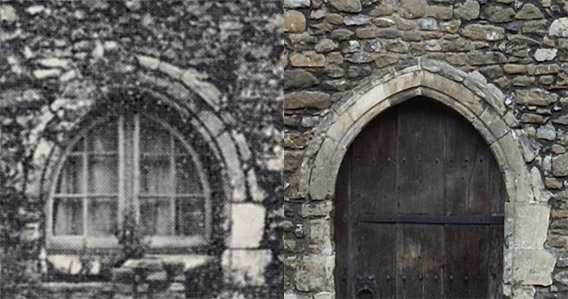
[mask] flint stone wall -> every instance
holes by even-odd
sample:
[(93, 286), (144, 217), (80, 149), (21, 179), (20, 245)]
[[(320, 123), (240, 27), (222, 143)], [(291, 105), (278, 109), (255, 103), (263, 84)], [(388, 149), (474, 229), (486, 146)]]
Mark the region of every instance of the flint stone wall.
[[(567, 124), (568, 88), (568, 39), (568, 4), (563, 1), (527, 1), (377, 0), (297, 1), (284, 1), (285, 47), (284, 114), (285, 174), (285, 219), (284, 226), (285, 270), (284, 285), (286, 298), (330, 298), (334, 296), (333, 278), (334, 252), (330, 216), (333, 210), (333, 192), (326, 189), (334, 185), (334, 176), (326, 178), (332, 182), (310, 181), (320, 165), (315, 158), (334, 142), (322, 143), (326, 134), (330, 139), (341, 140), (329, 127), (336, 114), (339, 124), (345, 107), (351, 105), (356, 115), (359, 96), (363, 107), (369, 99), (363, 96), (370, 89), (410, 71), (422, 76), (441, 75), (475, 94), (478, 100), (489, 96), (497, 100), (484, 103), (496, 111), (505, 127), (491, 129), (512, 132), (511, 149), (521, 153), (522, 169), (526, 169), (528, 179), (511, 184), (527, 204), (517, 206), (511, 220), (519, 225), (509, 234), (518, 240), (532, 241), (514, 246), (537, 248), (539, 253), (520, 250), (505, 256), (505, 268), (513, 260), (524, 266), (506, 268), (505, 275), (513, 274), (504, 287), (505, 296), (519, 298), (544, 298), (568, 296), (567, 231), (568, 207), (566, 148), (568, 144)], [(347, 123), (356, 121), (350, 114), (345, 117)], [(399, 83), (416, 84), (417, 78)]]

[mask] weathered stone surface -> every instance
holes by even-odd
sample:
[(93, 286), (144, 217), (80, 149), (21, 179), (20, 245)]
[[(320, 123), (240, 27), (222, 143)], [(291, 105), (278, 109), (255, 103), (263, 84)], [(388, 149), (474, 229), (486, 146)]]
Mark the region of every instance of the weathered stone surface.
[(534, 86), (533, 85), (536, 79), (534, 78), (536, 77), (528, 76), (515, 76), (511, 82), (513, 86), (524, 87)]
[(564, 270), (566, 271), (561, 271), (555, 274), (554, 276), (554, 280), (558, 282), (563, 285), (568, 286), (568, 270)]
[(329, 94), (323, 92), (315, 91), (302, 91), (286, 94), (284, 102), (284, 109), (298, 109), (309, 108), (324, 109), (329, 107), (331, 103)]
[(521, 122), (525, 123), (529, 123), (540, 124), (544, 123), (544, 118), (542, 115), (531, 113), (523, 113), (521, 117)]
[(344, 76), (345, 72), (344, 68), (338, 65), (334, 64), (327, 64), (324, 69), (324, 73), (329, 77), (334, 78), (340, 78)]
[(451, 20), (453, 21), (444, 22), (440, 23), (440, 27), (441, 31), (449, 33), (457, 33), (459, 28), (461, 24), (461, 21), (459, 20)]
[[(563, 184), (561, 180), (555, 178), (547, 177), (546, 177), (544, 181), (546, 188), (556, 190), (561, 189), (563, 186)], [(554, 209), (551, 213), (551, 217), (554, 218), (555, 218), (554, 211)], [(568, 215), (565, 215), (564, 218), (568, 217)]]
[(521, 74), (526, 72), (526, 65), (518, 64), (505, 64), (503, 67), (504, 72), (508, 74)]
[(376, 57), (375, 62), (376, 66), (379, 68), (381, 68), (392, 64), (397, 62), (399, 60), (398, 56), (391, 54), (384, 54)]
[(284, 0), (284, 7), (287, 8), (298, 8), (309, 7), (310, 5), (310, 0)]
[(374, 57), (369, 54), (360, 52), (355, 53), (346, 55), (345, 60), (352, 63), (358, 64), (369, 63), (374, 61)]
[(301, 12), (292, 10), (290, 11), (286, 11), (284, 14), (284, 32), (291, 32), (296, 33), (303, 32), (305, 29), (306, 25), (306, 21), (305, 17)]
[(325, 21), (331, 24), (335, 25), (339, 25), (343, 24), (343, 16), (339, 14), (333, 13), (328, 13), (325, 17)]
[(396, 42), (392, 42), (385, 45), (385, 49), (388, 51), (398, 53), (407, 53), (409, 49), (407, 43), (400, 41), (394, 41)]
[(556, 131), (554, 127), (550, 124), (547, 125), (543, 126), (542, 126), (537, 129), (537, 138), (546, 140), (551, 141), (553, 141), (556, 137)]
[(354, 13), (359, 12), (362, 10), (362, 6), (360, 0), (330, 0), (330, 2), (331, 6), (335, 8), (337, 10), (343, 12), (349, 12)]
[(330, 233), (330, 221), (327, 219), (317, 219), (309, 222), (309, 235), (308, 233), (309, 240), (309, 244), (310, 252), (313, 253), (325, 254), (328, 255), (332, 253), (332, 248), (331, 241), (329, 237)]
[(526, 3), (518, 13), (517, 11), (516, 18), (519, 19), (526, 20), (543, 18), (543, 14), (534, 4), (530, 3)]
[(290, 56), (290, 61), (291, 65), (298, 67), (324, 67), (325, 65), (325, 56), (321, 54), (318, 54), (314, 52), (306, 52), (304, 53), (300, 53), (294, 54)]
[(553, 103), (557, 101), (557, 95), (548, 92), (542, 89), (534, 88), (530, 89), (520, 89), (515, 92), (517, 101), (518, 104), (525, 105), (546, 106)]
[(482, 40), (493, 41), (502, 40), (505, 36), (505, 32), (503, 28), (498, 27), (491, 25), (470, 24), (464, 27), (461, 33), (464, 36), (473, 40)]
[(563, 177), (568, 175), (568, 154), (562, 154), (560, 155), (554, 156), (552, 159), (552, 174), (555, 176), (559, 177)]
[(399, 12), (402, 17), (408, 19), (416, 19), (425, 16), (427, 7), (428, 7), (426, 0), (398, 0), (400, 9)]
[(565, 18), (560, 18), (553, 21), (549, 28), (548, 35), (554, 37), (568, 37), (568, 18), (564, 17)]
[(286, 148), (297, 149), (302, 149), (306, 147), (309, 134), (302, 134), (290, 132), (286, 132), (284, 135), (284, 145)]
[(469, 64), (474, 65), (483, 65), (492, 64), (503, 63), (507, 61), (507, 59), (504, 54), (503, 54), (499, 52), (490, 52), (482, 51), (484, 52), (479, 51), (478, 53), (477, 51), (472, 53), (468, 54), (468, 60)]
[(394, 0), (387, 0), (385, 1), (381, 1), (375, 4), (376, 5), (369, 13), (370, 16), (374, 17), (391, 15), (394, 11), (397, 5)]
[(505, 23), (509, 22), (513, 19), (515, 15), (515, 11), (510, 7), (506, 7), (498, 5), (489, 5), (491, 6), (487, 6), (484, 10), (485, 15), (487, 19), (488, 20), (495, 23)]
[(334, 262), (334, 256), (310, 255), (303, 258), (303, 262), (304, 268), (296, 272), (294, 279), (296, 287), (299, 291), (307, 292), (319, 289), (327, 283), (326, 278), (329, 278), (332, 270), (332, 266)]
[(323, 217), (328, 216), (331, 211), (332, 211), (332, 207), (333, 207), (330, 201), (325, 202), (309, 203), (302, 205), (302, 207), (300, 215), (303, 217)]
[(467, 21), (472, 20), (478, 18), (480, 11), (480, 5), (478, 1), (471, 0), (468, 0), (464, 3), (462, 3), (455, 5), (454, 12), (454, 16)]
[(429, 6), (427, 7), (426, 16), (428, 17), (432, 17), (438, 20), (449, 20), (452, 18), (453, 10), (451, 6), (442, 6), (437, 5), (433, 6)]
[(540, 64), (538, 65), (528, 65), (527, 68), (527, 73), (532, 75), (536, 75), (553, 74), (559, 73), (560, 69), (560, 67), (556, 64)]
[(135, 281), (135, 274), (133, 270), (129, 268), (117, 268), (112, 270), (113, 281), (116, 282), (120, 283), (133, 284)]
[(514, 272), (514, 279), (521, 281), (525, 284), (550, 285), (552, 281), (551, 274), (556, 260), (552, 254), (545, 250), (521, 250), (523, 249), (515, 251), (515, 265), (521, 265), (517, 267)]
[(319, 84), (319, 80), (312, 74), (304, 70), (298, 69), (293, 70), (286, 70), (284, 77), (284, 89), (297, 88), (304, 88)]
[(65, 59), (53, 58), (45, 58), (47, 59), (42, 59), (38, 60), (38, 64), (39, 64), (44, 67), (49, 68), (59, 68), (66, 69), (68, 68), (70, 63), (69, 60)]
[[(522, 22), (523, 24), (521, 28), (522, 33), (527, 34), (534, 34), (543, 36), (547, 34), (548, 28), (548, 21), (546, 20), (539, 20), (537, 21), (526, 21)], [(549, 45), (552, 47), (555, 45)]]
[(168, 276), (167, 277), (167, 272), (163, 271), (159, 271), (151, 274), (147, 276), (146, 280), (149, 282), (164, 282), (167, 280)]
[(0, 5), (0, 22), (4, 22), (8, 24), (11, 24), (19, 20), (19, 17), (16, 11), (13, 6), (9, 5)]
[(250, 250), (243, 249), (239, 250), (228, 250), (223, 253), (221, 264), (224, 270), (225, 279), (229, 282), (234, 283), (238, 286), (244, 286), (248, 285), (255, 286), (260, 286), (266, 283), (265, 274), (265, 269), (271, 261), (272, 254), (270, 250)]
[(228, 246), (231, 248), (256, 248), (259, 246), (263, 236), (264, 226), (264, 221), (266, 210), (263, 206), (251, 203), (240, 203), (238, 204), (233, 204), (231, 208), (231, 218), (232, 226), (231, 235), (228, 242)]
[(545, 61), (551, 60), (555, 58), (558, 50), (556, 49), (537, 49), (535, 52), (534, 56), (536, 60), (540, 62)]
[(371, 17), (364, 15), (348, 15), (343, 18), (343, 22), (346, 26), (361, 25), (365, 25), (370, 23)]
[(377, 37), (378, 29), (377, 27), (373, 26), (367, 26), (369, 27), (360, 28), (356, 29), (356, 37), (362, 39), (369, 39)]
[(338, 48), (338, 44), (332, 40), (330, 39), (324, 39), (320, 41), (314, 48), (317, 53), (325, 53), (330, 52), (337, 49)]
[(61, 70), (59, 69), (38, 69), (40, 70), (35, 70), (34, 69), (33, 74), (36, 79), (40, 79), (56, 78), (60, 76), (61, 74)]
[(439, 28), (437, 20), (433, 18), (425, 18), (418, 21), (418, 25), (421, 30), (425, 30), (434, 31), (439, 30)]
[(338, 28), (340, 29), (336, 29), (331, 32), (330, 37), (333, 39), (341, 41), (346, 40), (352, 37), (354, 33), (350, 30), (342, 28)]

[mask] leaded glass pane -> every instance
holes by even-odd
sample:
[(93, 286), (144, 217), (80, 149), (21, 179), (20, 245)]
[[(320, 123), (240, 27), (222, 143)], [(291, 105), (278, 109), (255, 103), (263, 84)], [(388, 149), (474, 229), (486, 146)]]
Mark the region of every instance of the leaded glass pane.
[(140, 206), (141, 225), (143, 226), (143, 230), (146, 235), (171, 235), (171, 229), (173, 226), (173, 218), (171, 214), (170, 199), (162, 199), (154, 198), (152, 199), (141, 199)]
[(82, 156), (68, 156), (65, 162), (61, 171), (56, 190), (57, 194), (80, 194), (84, 192), (83, 187), (83, 165)]
[(81, 138), (78, 142), (77, 141), (72, 149), (72, 151), (73, 153), (82, 152), (84, 151), (84, 138)]
[(87, 230), (89, 236), (113, 236), (116, 227), (117, 213), (118, 206), (117, 203), (117, 198), (90, 198), (88, 201), (88, 215)]
[(111, 124), (105, 124), (97, 126), (90, 131), (87, 140), (89, 152), (93, 153), (108, 152), (116, 152), (118, 149), (118, 135), (116, 122), (112, 122)]
[(205, 228), (204, 210), (203, 203), (203, 198), (197, 198), (178, 198), (176, 201), (176, 235), (188, 236), (193, 235), (203, 235)]
[(169, 156), (161, 156), (143, 156), (141, 160), (140, 175), (140, 179), (141, 193), (146, 194), (172, 194), (172, 184), (173, 184), (171, 176), (171, 160)]
[(203, 191), (202, 190), (199, 174), (190, 156), (177, 156), (176, 159), (176, 193), (179, 194), (199, 193)]
[(83, 201), (79, 198), (56, 198), (53, 203), (53, 235), (83, 235)]
[(118, 160), (116, 156), (89, 155), (88, 180), (88, 188), (89, 194), (113, 194), (118, 192)]
[(153, 123), (149, 120), (141, 119), (140, 140), (140, 151), (143, 153), (150, 153), (163, 154), (172, 152), (171, 148), (172, 146), (170, 138), (169, 132), (162, 128), (157, 125), (152, 126)]

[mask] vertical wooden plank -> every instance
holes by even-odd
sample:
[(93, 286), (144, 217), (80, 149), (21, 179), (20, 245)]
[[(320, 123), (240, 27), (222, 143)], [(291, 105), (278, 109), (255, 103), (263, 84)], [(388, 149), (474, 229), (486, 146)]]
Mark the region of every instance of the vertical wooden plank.
[[(354, 227), (353, 242), (353, 249), (354, 254), (351, 263), (353, 268), (352, 275), (352, 283), (357, 281), (357, 278), (373, 276), (377, 284), (377, 291), (376, 298), (396, 298), (396, 273), (395, 264), (396, 260), (395, 255), (396, 248), (394, 245), (396, 241), (396, 225), (392, 224), (379, 225), (367, 223), (361, 223)], [(336, 298), (345, 298), (339, 296)]]
[[(396, 212), (396, 178), (394, 174), (396, 169), (396, 133), (396, 110), (388, 110), (371, 122), (360, 134), (351, 147), (351, 169), (350, 176), (351, 204), (353, 224), (361, 213), (390, 214)], [(391, 225), (357, 224), (352, 231), (352, 242), (351, 273), (349, 283), (351, 287), (362, 277), (374, 276), (381, 298), (394, 298), (395, 292), (394, 245), (396, 232)], [(353, 295), (357, 290), (353, 289), (349, 295)]]
[(386, 111), (374, 120), (363, 130), (355, 141), (351, 144), (352, 152), (352, 165), (351, 180), (353, 196), (353, 210), (356, 217), (359, 212), (383, 214), (389, 214), (396, 211), (396, 201), (395, 192), (396, 177), (394, 174), (396, 170), (396, 110), (391, 109)]
[(406, 214), (426, 213), (433, 215), (443, 215), (443, 169), (442, 160), (443, 156), (444, 124), (443, 118), (439, 117), (439, 109), (444, 109), (441, 105), (427, 102), (423, 99), (414, 99), (401, 104), (398, 108), (398, 149), (397, 158), (398, 162), (397, 181), (397, 187), (399, 207), (399, 213)]
[(468, 206), (467, 202), (469, 190), (469, 184), (473, 169), (472, 161), (474, 160), (475, 153), (478, 149), (477, 144), (472, 144), (472, 140), (478, 139), (477, 132), (468, 124), (463, 125), (465, 121), (455, 113), (446, 113), (446, 125), (445, 130), (446, 134), (445, 147), (444, 176), (446, 195), (445, 193), (446, 209), (446, 215), (464, 215), (467, 211)]
[(334, 271), (335, 286), (336, 296), (339, 298), (348, 298), (348, 276), (348, 269), (350, 261), (349, 256), (349, 249), (347, 239), (349, 232), (347, 223), (350, 219), (347, 207), (350, 203), (348, 196), (349, 184), (348, 178), (350, 169), (349, 164), (350, 162), (351, 150), (348, 150), (340, 167), (337, 178), (336, 185), (334, 205), (334, 236), (336, 255), (335, 259), (336, 263)]
[(503, 251), (504, 233), (503, 226), (492, 226), (488, 228), (488, 265), (487, 270), (488, 274), (487, 285), (488, 291), (487, 298), (501, 298), (503, 293), (502, 287), (503, 265)]
[(490, 191), (491, 200), (490, 201), (490, 214), (503, 214), (504, 210), (504, 204), (507, 199), (507, 195), (506, 188), (503, 177), (498, 165), (495, 160), (493, 156), (491, 156), (491, 160), (489, 172), (489, 184), (488, 188)]
[(401, 224), (400, 227), (398, 247), (396, 256), (397, 260), (397, 277), (399, 288), (397, 295), (400, 298), (442, 298), (442, 291), (441, 276), (443, 267), (442, 244), (442, 227), (438, 225), (429, 225)]
[(463, 265), (468, 263), (467, 255), (463, 254), (466, 249), (467, 243), (465, 230), (456, 225), (446, 225), (445, 231), (446, 263), (445, 261), (446, 266), (444, 278), (445, 292), (445, 296), (448, 298), (464, 298), (465, 296), (464, 291), (467, 286), (462, 278), (465, 276), (465, 270)]
[(489, 242), (487, 239), (487, 226), (479, 226), (447, 225), (446, 230), (446, 245), (447, 249), (446, 258), (446, 296), (449, 298), (486, 298), (487, 294), (488, 276), (487, 270), (489, 266), (488, 250)]
[(476, 151), (472, 161), (472, 168), (468, 184), (466, 187), (468, 191), (468, 197), (467, 201), (468, 205), (468, 214), (473, 215), (488, 214), (490, 209), (490, 205), (489, 203), (491, 199), (490, 189), (488, 188), (489, 180), (489, 162), (492, 157), (489, 149), (479, 135), (477, 133)]
[(464, 228), (467, 232), (469, 245), (466, 249), (466, 253), (470, 262), (464, 266), (467, 270), (464, 278), (469, 287), (467, 289), (467, 297), (472, 298), (486, 298), (487, 294), (488, 276), (487, 278), (488, 260), (488, 250), (489, 240), (487, 239), (488, 233), (488, 226), (469, 226)]

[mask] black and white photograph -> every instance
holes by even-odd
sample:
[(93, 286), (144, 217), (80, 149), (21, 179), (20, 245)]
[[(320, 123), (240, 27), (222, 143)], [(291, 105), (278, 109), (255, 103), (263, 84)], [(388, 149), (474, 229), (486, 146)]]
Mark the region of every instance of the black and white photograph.
[(101, 0), (75, 1), (54, 0), (50, 1), (0, 1), (0, 85), (1, 197), (0, 218), (1, 298), (278, 298), (283, 296), (282, 231), (283, 209), (282, 81), (283, 25), (282, 5), (277, 1), (197, 1)]

